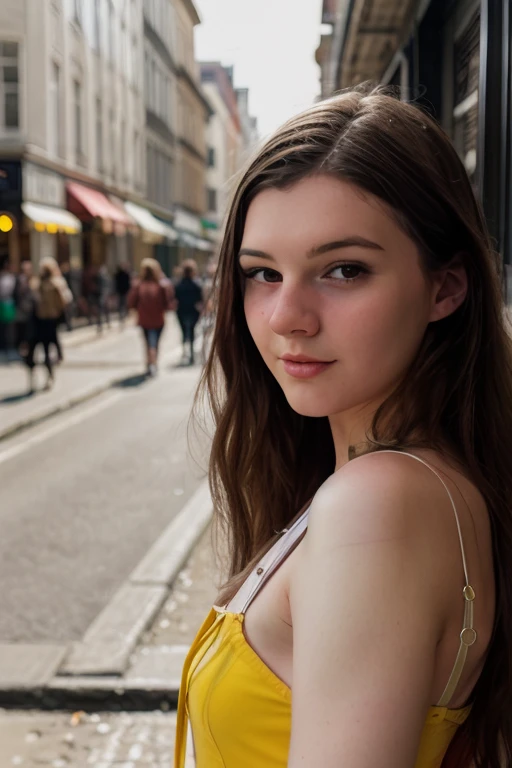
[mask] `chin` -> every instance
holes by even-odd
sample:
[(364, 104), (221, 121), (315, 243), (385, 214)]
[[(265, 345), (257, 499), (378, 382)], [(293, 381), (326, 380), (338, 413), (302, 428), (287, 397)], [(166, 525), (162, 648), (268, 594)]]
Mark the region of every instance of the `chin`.
[(338, 404), (330, 403), (325, 397), (321, 397), (317, 394), (310, 393), (309, 395), (300, 395), (288, 393), (285, 390), (284, 393), (288, 403), (293, 410), (300, 415), (315, 418), (329, 417), (345, 409)]

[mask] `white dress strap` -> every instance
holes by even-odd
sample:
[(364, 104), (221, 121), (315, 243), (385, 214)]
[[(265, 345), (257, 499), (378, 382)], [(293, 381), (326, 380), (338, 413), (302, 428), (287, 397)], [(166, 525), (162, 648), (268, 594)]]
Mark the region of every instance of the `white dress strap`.
[(451, 503), (456, 522), (460, 545), (464, 575), (463, 597), (465, 602), (463, 626), (460, 635), (460, 646), (452, 672), (445, 688), (437, 705), (441, 707), (447, 707), (453, 696), (462, 675), (469, 648), (476, 642), (477, 634), (474, 628), (474, 606), (475, 592), (469, 581), (466, 557), (461, 528), (456, 506), (452, 495), (447, 485), (439, 473), (428, 462), (413, 454), (401, 451), (387, 450), (382, 450), (381, 453), (396, 453), (408, 456), (423, 464), (435, 474), (445, 488)]
[(293, 524), (289, 529), (283, 528), (282, 535), (256, 565), (233, 598), (223, 610), (232, 613), (244, 613), (264, 585), (290, 552), (294, 544), (307, 527), (309, 510), (309, 506), (304, 512)]

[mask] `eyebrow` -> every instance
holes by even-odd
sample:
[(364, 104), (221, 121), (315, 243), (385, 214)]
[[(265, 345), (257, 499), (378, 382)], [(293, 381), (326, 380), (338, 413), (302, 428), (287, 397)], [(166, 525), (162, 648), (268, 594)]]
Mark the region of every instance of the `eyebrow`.
[[(379, 244), (359, 236), (350, 236), (339, 240), (327, 243), (314, 248), (307, 252), (307, 257), (311, 258), (334, 250), (351, 247), (358, 247), (375, 250), (384, 251), (384, 248)], [(239, 252), (239, 258), (245, 255), (274, 260), (272, 256), (264, 251), (247, 248), (242, 248)]]

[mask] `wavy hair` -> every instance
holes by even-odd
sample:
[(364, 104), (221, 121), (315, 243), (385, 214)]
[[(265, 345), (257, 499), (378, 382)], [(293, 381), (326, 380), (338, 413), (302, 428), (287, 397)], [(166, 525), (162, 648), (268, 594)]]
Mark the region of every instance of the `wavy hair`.
[(376, 412), (364, 451), (388, 447), (431, 447), (439, 450), (448, 442), (457, 447), (466, 469), (486, 501), (491, 521), (497, 597), (495, 626), (485, 666), (474, 691), (472, 713), (452, 743), (444, 764), (466, 768), (474, 758), (478, 768), (500, 768), (500, 742), (509, 766), (512, 753), (512, 350), (504, 312), (501, 262), (491, 245), (486, 225), (463, 164), (442, 129), (416, 106), (402, 102), (379, 89), (344, 92), (317, 104), (287, 122), (260, 149), (241, 174), (230, 205), (216, 274), (217, 318), (210, 353), (198, 391), (196, 407), (204, 395), (213, 414), (215, 427), (210, 460), (209, 476), (217, 526), (228, 542), (229, 574), (217, 601), (222, 604), (231, 598), (257, 560), (275, 542), (275, 533), (290, 523), (334, 469), (334, 448), (327, 418), (308, 418), (293, 411), (262, 359), (250, 335), (244, 315), (243, 284), (237, 261), (248, 206), (258, 193), (267, 188), (284, 189), (313, 174), (327, 174), (353, 184), (390, 205), (398, 223), (417, 245), (426, 273), (444, 268), (456, 257), (462, 259), (469, 280), (466, 300), (452, 315), (428, 326), (415, 358), (401, 384)]

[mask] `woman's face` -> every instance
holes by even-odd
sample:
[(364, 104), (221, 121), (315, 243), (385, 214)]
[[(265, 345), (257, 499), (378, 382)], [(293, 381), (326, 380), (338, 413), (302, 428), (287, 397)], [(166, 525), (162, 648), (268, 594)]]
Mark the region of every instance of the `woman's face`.
[(378, 406), (396, 386), (415, 356), (431, 317), (435, 289), (422, 270), (417, 247), (396, 223), (382, 202), (351, 184), (328, 176), (315, 176), (303, 180), (286, 190), (269, 189), (260, 192), (249, 206), (240, 253), (240, 266), (245, 276), (245, 314), (249, 330), (264, 361), (280, 385), (291, 407), (300, 414), (315, 417), (332, 416), (356, 409)]

